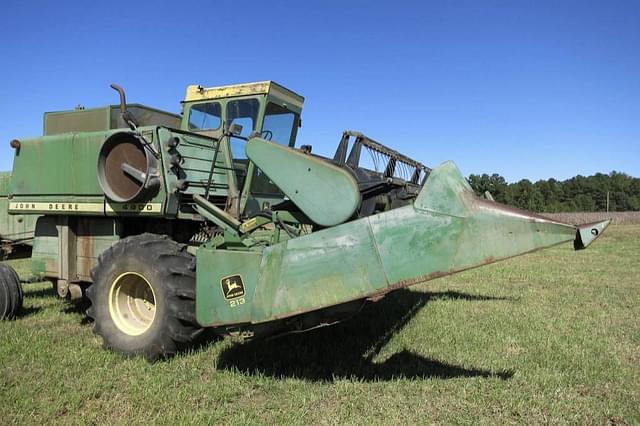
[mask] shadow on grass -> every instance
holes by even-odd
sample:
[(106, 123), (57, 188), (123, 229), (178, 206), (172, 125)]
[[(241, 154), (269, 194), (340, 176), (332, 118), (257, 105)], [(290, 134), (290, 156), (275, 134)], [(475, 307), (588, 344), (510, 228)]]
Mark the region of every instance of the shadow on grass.
[(25, 307), (23, 306), (19, 313), (18, 317), (19, 319), (33, 315), (34, 315), (38, 313), (43, 310), (42, 309), (41, 307), (35, 307), (31, 306)]
[[(71, 301), (60, 299), (52, 284), (44, 288), (32, 289), (28, 283), (23, 285), (24, 293), (26, 297), (43, 298), (53, 297), (60, 300), (63, 305), (62, 312), (66, 314), (81, 314), (82, 318), (80, 322), (81, 325), (86, 325), (94, 322), (92, 319), (86, 315), (86, 311), (89, 307), (90, 303), (88, 299), (84, 297), (78, 301)], [(25, 308), (22, 315), (23, 317), (35, 312), (27, 312), (29, 308)], [(41, 310), (41, 308), (30, 308), (37, 311)]]
[(77, 301), (65, 301), (65, 306), (63, 310), (64, 314), (81, 314), (82, 318), (80, 321), (80, 325), (84, 325), (93, 324), (94, 320), (85, 313), (89, 308), (91, 306), (91, 302), (85, 296), (83, 298)]
[[(26, 284), (24, 283), (22, 284), (23, 288), (25, 297), (32, 297), (36, 298), (43, 297), (57, 297), (57, 293), (51, 284), (45, 288), (40, 288), (36, 289), (32, 288), (32, 284), (28, 283)], [(37, 283), (40, 284), (42, 283)]]
[(407, 350), (396, 353), (380, 364), (373, 361), (396, 332), (400, 331), (428, 302), (441, 299), (480, 301), (513, 299), (484, 296), (478, 296), (454, 291), (427, 293), (399, 290), (389, 295), (380, 302), (366, 306), (360, 314), (348, 321), (335, 326), (272, 340), (258, 340), (235, 345), (221, 353), (218, 362), (218, 369), (236, 370), (246, 374), (258, 374), (281, 378), (285, 377), (319, 381), (331, 381), (343, 378), (351, 378), (367, 381), (390, 380), (396, 378), (421, 379), (427, 378), (490, 377), (506, 380), (514, 376), (512, 371), (495, 371), (458, 366), (427, 358)]

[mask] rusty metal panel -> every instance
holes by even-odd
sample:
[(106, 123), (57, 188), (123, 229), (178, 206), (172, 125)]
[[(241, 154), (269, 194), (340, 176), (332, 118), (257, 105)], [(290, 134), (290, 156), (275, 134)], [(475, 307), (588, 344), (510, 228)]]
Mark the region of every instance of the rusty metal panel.
[(32, 267), (34, 275), (66, 280), (70, 282), (91, 282), (90, 271), (95, 265), (100, 254), (119, 240), (122, 233), (120, 221), (116, 219), (66, 216), (41, 216), (37, 223), (32, 255)]
[(44, 277), (58, 277), (59, 273), (59, 244), (58, 239), (59, 237), (57, 225), (57, 218), (52, 216), (43, 216), (38, 219), (36, 224), (32, 255), (32, 272), (35, 276)]
[(67, 283), (73, 282), (77, 281), (76, 262), (76, 239), (74, 227), (74, 218), (70, 216), (57, 216), (58, 245), (58, 259), (59, 263), (58, 268), (58, 279)]
[(122, 232), (120, 221), (115, 219), (99, 218), (77, 218), (75, 223), (76, 247), (76, 268), (78, 281), (91, 282), (90, 271), (96, 265), (99, 255), (118, 241)]

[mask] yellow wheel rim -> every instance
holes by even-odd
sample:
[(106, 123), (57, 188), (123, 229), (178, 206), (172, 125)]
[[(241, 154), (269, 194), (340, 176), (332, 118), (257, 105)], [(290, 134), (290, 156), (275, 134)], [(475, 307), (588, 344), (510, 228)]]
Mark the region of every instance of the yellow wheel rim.
[(128, 335), (135, 336), (141, 335), (148, 330), (154, 321), (156, 310), (156, 298), (153, 289), (147, 280), (140, 274), (133, 272), (127, 272), (118, 276), (112, 283), (109, 294), (109, 312), (112, 319), (117, 328)]

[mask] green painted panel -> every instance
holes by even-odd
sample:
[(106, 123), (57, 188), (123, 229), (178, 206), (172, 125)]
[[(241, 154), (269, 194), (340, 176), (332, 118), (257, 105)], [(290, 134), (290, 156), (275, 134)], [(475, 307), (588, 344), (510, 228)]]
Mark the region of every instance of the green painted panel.
[(97, 181), (97, 175), (96, 170), (99, 150), (106, 138), (104, 134), (86, 133), (81, 134), (75, 134), (72, 144), (72, 151), (69, 163), (72, 175), (72, 193), (78, 195), (91, 194), (102, 195), (102, 190)]
[(35, 228), (35, 224), (38, 217), (34, 215), (12, 214), (8, 214), (9, 206), (9, 200), (7, 196), (9, 191), (9, 187), (12, 174), (0, 172), (0, 239), (14, 241), (20, 243), (31, 244)]
[[(49, 112), (44, 114), (44, 134), (49, 135), (74, 132), (92, 132), (104, 130), (124, 128), (129, 126), (121, 119), (120, 105), (111, 105), (106, 107), (77, 110)], [(135, 118), (140, 127), (156, 125), (172, 127), (178, 127), (180, 123), (180, 116), (139, 104), (127, 103), (127, 109)]]
[[(199, 323), (204, 326), (245, 323), (251, 322), (252, 317), (251, 310), (253, 304), (258, 272), (262, 254), (250, 252), (234, 252), (203, 247), (197, 251), (197, 266), (196, 315)], [(223, 291), (223, 280), (237, 274), (241, 276), (244, 287), (244, 294), (227, 299)]]
[(254, 138), (248, 141), (246, 145), (247, 156), (312, 220), (316, 223), (323, 226), (333, 226), (344, 222), (353, 216), (361, 201), (359, 188), (354, 178), (345, 170), (326, 161), (287, 147), (258, 138)]
[(36, 276), (45, 276), (58, 277), (59, 253), (58, 231), (56, 225), (56, 218), (51, 216), (43, 216), (38, 219), (36, 226), (35, 236), (33, 246), (31, 262), (32, 266), (32, 273)]
[[(576, 227), (564, 224), (475, 197), (454, 165), (448, 163), (433, 171), (414, 205), (407, 206), (296, 238), (264, 249), (258, 274), (253, 263), (248, 266), (247, 276), (256, 276), (256, 283), (246, 282), (248, 286), (256, 289), (251, 308), (251, 322), (259, 323), (278, 319), (365, 297), (371, 297), (441, 276), (572, 240), (576, 234)], [(198, 293), (200, 298), (198, 313), (212, 323), (224, 324), (227, 317), (223, 297), (209, 289)], [(224, 263), (229, 264), (232, 258), (238, 258), (226, 272), (244, 275), (245, 267), (238, 252), (225, 252)], [(215, 262), (216, 252), (210, 251), (211, 259), (204, 263), (205, 254), (198, 251), (198, 266)], [(198, 289), (206, 287), (207, 273), (198, 271)]]
[(385, 286), (386, 280), (369, 227), (367, 219), (338, 226), (303, 237), (289, 240), (284, 243), (265, 249), (257, 289), (253, 314), (255, 320), (260, 321), (287, 316), (293, 313), (317, 309), (361, 297)]
[[(164, 205), (167, 199), (166, 185), (151, 199), (133, 203), (114, 203), (106, 199), (98, 182), (97, 175), (97, 165), (98, 155), (102, 145), (109, 136), (122, 130), (101, 132), (81, 133), (68, 133), (21, 141), (21, 148), (16, 154), (12, 178), (9, 188), (12, 196), (10, 207), (12, 212), (64, 215), (90, 215), (97, 216), (112, 215), (137, 216), (141, 215), (162, 216), (165, 211)], [(156, 127), (138, 129), (147, 140), (157, 145)]]
[(370, 217), (371, 226), (385, 270), (388, 275), (389, 283), (396, 283), (400, 281), (417, 277), (430, 272), (450, 270), (453, 265), (454, 257), (460, 243), (460, 238), (465, 224), (463, 219), (456, 217), (421, 212), (409, 206), (392, 210), (387, 214)]
[(36, 215), (8, 214), (9, 200), (5, 197), (0, 196), (0, 238), (4, 240), (10, 240), (19, 243), (31, 244), (31, 239), (34, 234), (35, 225), (36, 221), (39, 216)]
[(0, 172), (0, 197), (6, 197), (9, 193), (9, 189), (11, 177), (11, 172)]
[(429, 184), (429, 191), (421, 191), (414, 203), (416, 209), (441, 213), (453, 216), (461, 217), (465, 217), (470, 213), (471, 201), (474, 198), (472, 189), (457, 167), (452, 161), (447, 161), (438, 167), (432, 170), (427, 181)]
[(79, 135), (71, 134), (63, 134), (21, 141), (20, 150), (15, 154), (12, 183), (10, 187), (11, 193), (18, 195), (102, 195), (96, 176), (96, 167), (98, 150), (105, 137), (105, 132), (99, 132)]
[(89, 132), (109, 129), (110, 119), (110, 107), (105, 107), (101, 108), (53, 112), (48, 112), (44, 114), (44, 134), (49, 135), (60, 134), (72, 132)]

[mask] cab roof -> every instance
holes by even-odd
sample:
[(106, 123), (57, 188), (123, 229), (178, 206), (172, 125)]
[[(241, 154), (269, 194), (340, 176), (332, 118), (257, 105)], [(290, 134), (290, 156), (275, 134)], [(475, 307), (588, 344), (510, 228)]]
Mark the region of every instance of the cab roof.
[(184, 102), (226, 98), (242, 96), (262, 94), (270, 94), (301, 109), (302, 109), (305, 98), (273, 81), (263, 81), (261, 82), (247, 83), (214, 87), (204, 87), (200, 85), (189, 85), (187, 88)]

